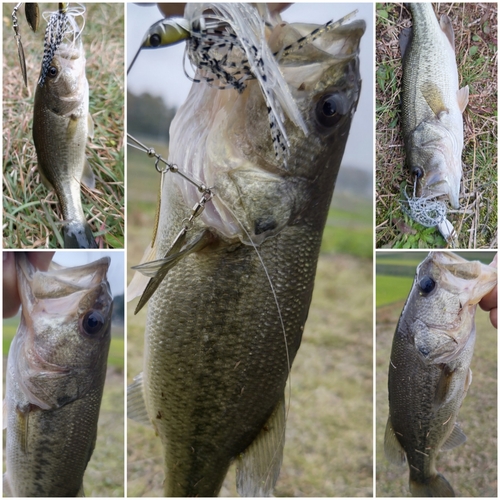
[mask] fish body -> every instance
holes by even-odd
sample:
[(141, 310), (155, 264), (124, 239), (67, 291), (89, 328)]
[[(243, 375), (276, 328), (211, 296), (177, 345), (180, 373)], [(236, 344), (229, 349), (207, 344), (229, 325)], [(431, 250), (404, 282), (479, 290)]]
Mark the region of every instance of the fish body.
[(22, 302), (21, 322), (10, 347), (7, 366), (5, 400), (6, 419), (6, 472), (4, 476), (4, 494), (14, 497), (66, 497), (83, 496), (83, 475), (96, 443), (98, 417), (106, 371), (107, 355), (109, 350), (112, 300), (106, 274), (109, 264), (109, 257), (79, 267), (67, 268), (53, 264), (47, 272), (36, 271), (23, 253), (16, 258), (18, 285)]
[(403, 63), (402, 100), (402, 125), (408, 166), (418, 180), (417, 195), (423, 197), (432, 197), (446, 196), (453, 208), (459, 208), (460, 183), (462, 175), (463, 123), (462, 114), (468, 102), (468, 86), (460, 89), (455, 55), (454, 36), (451, 22), (445, 14), (438, 22), (431, 3), (411, 3), (410, 7), (413, 20), (411, 38), (405, 50), (402, 43)]
[(393, 463), (402, 464), (408, 462), (410, 473), (410, 490), (413, 496), (455, 496), (453, 489), (446, 479), (436, 471), (436, 459), (440, 450), (448, 450), (463, 443), (466, 438), (455, 421), (472, 379), (470, 365), (473, 353), (476, 333), (474, 320), (476, 307), (481, 298), (492, 290), (497, 281), (497, 270), (477, 261), (470, 262), (452, 253), (433, 252), (418, 266), (414, 283), (400, 317), (393, 341), (389, 370), (389, 403), (390, 413), (385, 436), (385, 450), (387, 458)]
[[(231, 461), (238, 460), (237, 487), (241, 496), (269, 496), (278, 476), (282, 458), (285, 416), (284, 391), (292, 363), (299, 346), (311, 299), (320, 244), (334, 185), (360, 91), (358, 46), (366, 25), (362, 20), (333, 30), (321, 44), (309, 46), (290, 59), (280, 60), (280, 68), (309, 131), (308, 136), (289, 119), (284, 120), (291, 146), (286, 168), (275, 155), (269, 128), (268, 111), (258, 80), (249, 80), (243, 92), (233, 89), (220, 90), (206, 84), (195, 84), (171, 125), (170, 161), (216, 193), (187, 234), (182, 252), (150, 298), (145, 337), (144, 371), (130, 390), (130, 395), (143, 394), (146, 415), (144, 419), (153, 425), (165, 448), (165, 496), (217, 496)], [(159, 267), (201, 193), (177, 175), (169, 175), (164, 184), (157, 238), (156, 263), (144, 264), (152, 271)], [(298, 39), (310, 28), (278, 23), (267, 42), (274, 52), (285, 46), (283, 40)], [(141, 412), (135, 407), (128, 415), (137, 417)]]
[(54, 189), (60, 202), (64, 220), (64, 247), (69, 248), (98, 248), (85, 217), (81, 202), (81, 181), (92, 189), (95, 185), (94, 175), (86, 159), (85, 151), (87, 138), (93, 134), (93, 126), (89, 111), (89, 87), (85, 72), (86, 59), (80, 35), (74, 41), (62, 43), (56, 51), (47, 69), (42, 65), (41, 79), (36, 88), (34, 103), (33, 136), (38, 159), (39, 169), (44, 183), (50, 189)]

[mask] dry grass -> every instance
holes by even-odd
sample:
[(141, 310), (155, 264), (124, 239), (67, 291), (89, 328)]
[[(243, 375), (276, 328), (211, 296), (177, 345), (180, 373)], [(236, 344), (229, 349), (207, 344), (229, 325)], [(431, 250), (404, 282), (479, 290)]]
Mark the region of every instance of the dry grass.
[[(41, 184), (31, 132), (34, 91), (40, 68), (45, 24), (43, 20), (37, 34), (32, 33), (24, 19), (24, 13), (18, 15), (27, 66), (28, 88), (24, 86), (12, 27), (11, 14), (14, 4), (3, 4), (3, 139), (4, 143), (3, 164), (3, 248), (52, 248), (62, 246), (61, 228), (62, 216), (55, 193), (49, 191)], [(87, 76), (90, 88), (90, 111), (95, 124), (94, 139), (88, 144), (87, 156), (96, 176), (96, 189), (93, 193), (86, 189), (82, 189), (82, 201), (84, 212), (101, 247), (119, 248), (123, 246), (124, 223), (123, 114), (124, 93), (123, 62), (124, 45), (123, 41), (124, 13), (123, 4), (87, 4), (87, 22), (83, 37), (87, 60)], [(55, 9), (58, 4), (40, 4), (40, 10)]]
[[(461, 86), (469, 85), (470, 91), (469, 105), (464, 113), (464, 140), (462, 193), (460, 210), (447, 212), (458, 234), (460, 248), (496, 248), (497, 241), (497, 3), (468, 3), (464, 4), (438, 4), (438, 12), (448, 14), (453, 23), (459, 76)], [(404, 215), (399, 206), (402, 186), (411, 182), (410, 175), (404, 164), (404, 150), (399, 120), (400, 96), (400, 84), (402, 69), (398, 38), (401, 28), (411, 26), (410, 14), (402, 4), (382, 4), (377, 4), (376, 31), (376, 58), (377, 62), (376, 85), (377, 132), (376, 137), (377, 162), (376, 179), (376, 247), (381, 248), (429, 248), (445, 246), (445, 242), (435, 229), (425, 229)]]
[[(471, 366), (473, 373), (473, 380), (459, 414), (458, 421), (467, 438), (466, 443), (450, 451), (440, 453), (437, 462), (438, 469), (448, 480), (453, 487), (457, 496), (470, 497), (497, 497), (497, 331), (492, 327), (487, 314), (478, 308), (476, 317), (477, 337), (474, 355)], [(381, 497), (395, 497), (410, 496), (408, 485), (408, 467), (399, 467), (389, 463), (384, 455), (383, 442), (388, 413), (387, 374), (393, 335), (405, 300), (377, 308), (376, 313), (376, 348), (376, 389), (377, 393), (376, 408), (376, 496)]]

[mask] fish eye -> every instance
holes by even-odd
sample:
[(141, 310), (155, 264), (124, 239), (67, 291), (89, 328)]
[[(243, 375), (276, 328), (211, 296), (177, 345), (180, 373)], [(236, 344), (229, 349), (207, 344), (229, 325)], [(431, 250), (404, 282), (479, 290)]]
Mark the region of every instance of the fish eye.
[(341, 94), (337, 93), (324, 95), (318, 102), (316, 106), (316, 118), (320, 124), (326, 127), (331, 127), (338, 123), (340, 120), (347, 112), (345, 100)]
[(89, 310), (83, 317), (81, 324), (83, 330), (87, 335), (92, 336), (96, 336), (96, 334), (100, 333), (105, 322), (103, 316), (99, 311), (95, 310)]
[(152, 34), (150, 38), (150, 45), (153, 47), (157, 47), (159, 46), (161, 42), (161, 36), (155, 33), (156, 34)]
[(57, 75), (58, 71), (56, 67), (54, 66), (50, 66), (48, 72), (48, 76), (53, 77), (55, 77)]
[(419, 287), (421, 291), (421, 295), (426, 295), (433, 291), (435, 287), (435, 281), (429, 276), (424, 276), (419, 282)]

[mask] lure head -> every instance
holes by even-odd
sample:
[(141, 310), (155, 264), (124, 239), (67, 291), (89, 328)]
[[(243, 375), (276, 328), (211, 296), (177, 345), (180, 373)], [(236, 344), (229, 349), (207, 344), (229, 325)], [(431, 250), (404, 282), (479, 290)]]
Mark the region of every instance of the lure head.
[(189, 24), (187, 20), (179, 17), (160, 20), (152, 25), (145, 34), (140, 46), (129, 67), (127, 73), (131, 70), (140, 52), (144, 48), (151, 49), (165, 47), (177, 44), (190, 37)]

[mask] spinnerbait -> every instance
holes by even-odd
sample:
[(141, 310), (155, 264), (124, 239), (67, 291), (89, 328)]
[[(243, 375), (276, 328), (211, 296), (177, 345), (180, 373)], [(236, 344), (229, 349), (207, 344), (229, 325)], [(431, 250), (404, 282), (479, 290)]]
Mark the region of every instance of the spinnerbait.
[(332, 20), (279, 51), (273, 54), (268, 47), (265, 34), (265, 23), (259, 10), (250, 4), (187, 4), (185, 18), (173, 18), (160, 21), (152, 25), (147, 32), (128, 70), (130, 70), (142, 48), (161, 48), (186, 40), (186, 52), (192, 65), (199, 70), (197, 79), (185, 74), (195, 83), (203, 82), (220, 90), (231, 89), (243, 92), (247, 85), (248, 80), (257, 79), (266, 102), (271, 136), (276, 157), (282, 161), (285, 169), (290, 145), (284, 124), (286, 115), (307, 135), (307, 128), (279, 68), (279, 64), (287, 56), (341, 25), (356, 14), (356, 10), (336, 21)]
[(402, 191), (406, 199), (400, 202), (402, 211), (412, 219), (418, 223), (425, 227), (437, 227), (440, 232), (447, 242), (455, 248), (457, 236), (452, 224), (446, 219), (447, 209), (445, 202), (434, 199), (416, 196), (416, 192), (417, 178), (415, 178), (413, 192), (413, 196), (409, 197), (405, 189)]

